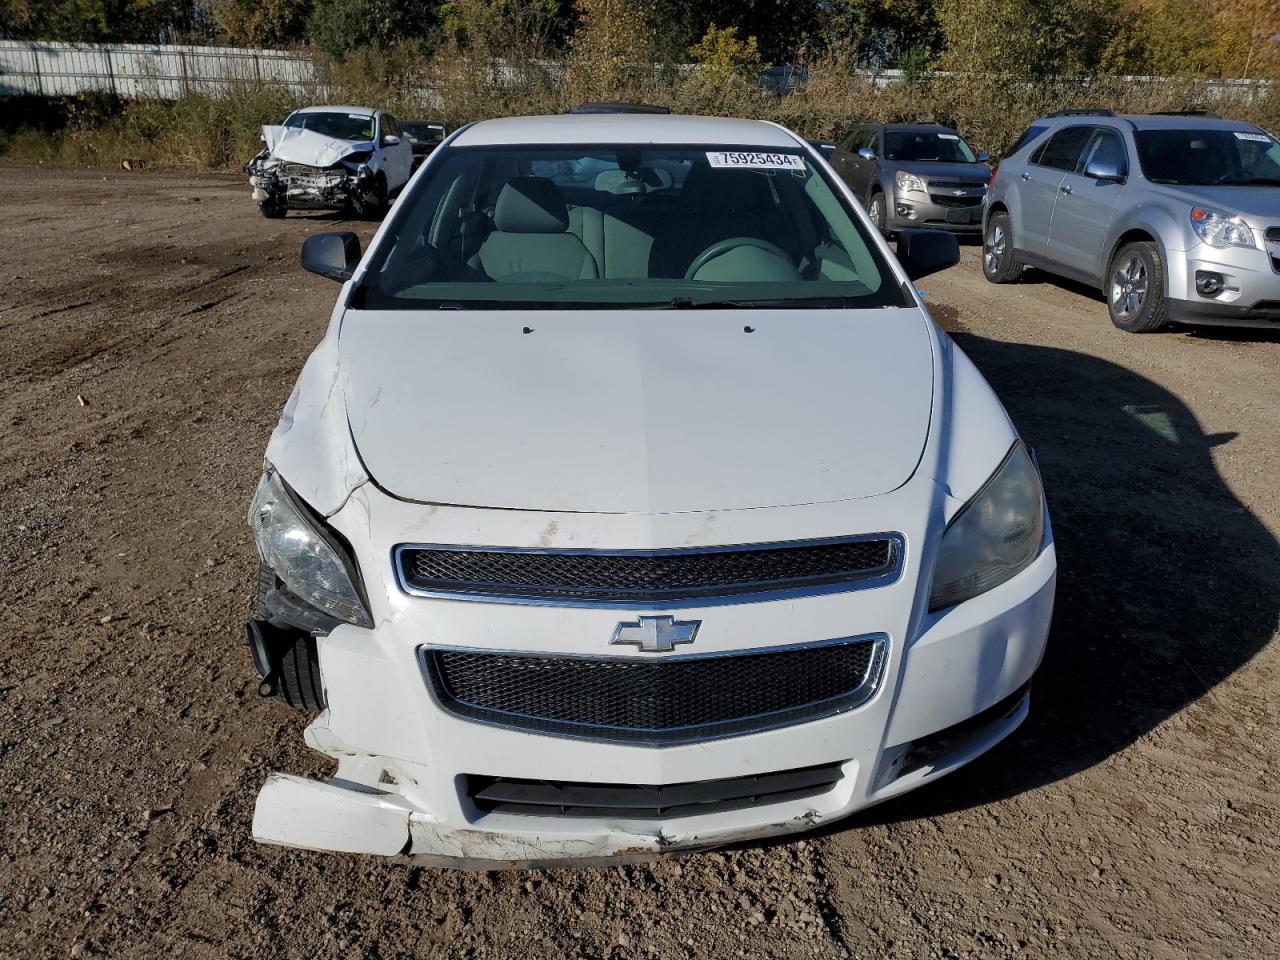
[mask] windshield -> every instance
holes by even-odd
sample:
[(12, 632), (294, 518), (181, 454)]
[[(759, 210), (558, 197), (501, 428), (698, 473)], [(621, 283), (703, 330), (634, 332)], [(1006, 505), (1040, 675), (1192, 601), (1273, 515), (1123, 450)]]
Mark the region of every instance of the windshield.
[(334, 112), (293, 113), (285, 122), (285, 127), (305, 129), (332, 138), (350, 141), (368, 141), (374, 138), (374, 119), (372, 115)]
[(662, 307), (905, 306), (910, 303), (868, 235), (830, 183), (801, 151), (715, 146), (556, 146), (446, 148), (429, 167), (429, 176), (395, 206), (397, 211), (371, 262), (356, 303), (372, 309), (603, 307), (617, 305)]
[(411, 143), (437, 143), (443, 139), (445, 132), (443, 125), (411, 122), (409, 123), (401, 123), (401, 130), (407, 136)]
[(1175, 185), (1263, 185), (1280, 186), (1280, 144), (1270, 136), (1257, 130), (1142, 130), (1133, 134), (1143, 175), (1151, 182)]
[(886, 159), (897, 161), (925, 161), (967, 163), (976, 162), (976, 154), (958, 134), (944, 130), (916, 130), (902, 131), (886, 130), (884, 134), (884, 154)]

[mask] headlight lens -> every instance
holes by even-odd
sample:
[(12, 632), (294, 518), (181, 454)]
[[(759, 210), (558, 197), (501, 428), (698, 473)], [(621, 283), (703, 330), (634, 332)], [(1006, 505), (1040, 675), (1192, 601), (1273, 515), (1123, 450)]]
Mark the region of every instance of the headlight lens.
[(293, 496), (273, 469), (268, 469), (259, 483), (249, 514), (249, 521), (261, 558), (294, 594), (313, 606), (343, 621), (366, 627), (373, 627), (372, 618), (356, 585), (356, 576), (341, 548), (328, 537), (296, 502)]
[(895, 176), (898, 191), (917, 192), (925, 193), (926, 189), (923, 180), (914, 174), (903, 171), (896, 171)]
[(1030, 564), (1039, 553), (1044, 533), (1043, 495), (1039, 476), (1024, 445), (1018, 441), (992, 477), (978, 493), (956, 516), (944, 532), (935, 569), (929, 605), (930, 612), (951, 606), (990, 590), (1010, 579)]
[(1256, 247), (1253, 231), (1238, 217), (1222, 211), (1199, 206), (1191, 208), (1190, 219), (1194, 230), (1205, 242), (1217, 249), (1235, 245), (1247, 247)]

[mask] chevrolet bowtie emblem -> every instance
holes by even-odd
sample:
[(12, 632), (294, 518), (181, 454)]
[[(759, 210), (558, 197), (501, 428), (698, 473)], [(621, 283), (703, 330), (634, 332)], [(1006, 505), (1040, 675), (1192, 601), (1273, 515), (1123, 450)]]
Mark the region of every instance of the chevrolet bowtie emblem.
[(952, 192), (954, 196), (959, 197), (965, 196), (966, 192), (964, 189), (954, 189)]
[(678, 644), (692, 643), (700, 626), (700, 621), (679, 621), (670, 616), (641, 616), (635, 621), (618, 623), (610, 643), (617, 645), (633, 645), (645, 652), (669, 652)]

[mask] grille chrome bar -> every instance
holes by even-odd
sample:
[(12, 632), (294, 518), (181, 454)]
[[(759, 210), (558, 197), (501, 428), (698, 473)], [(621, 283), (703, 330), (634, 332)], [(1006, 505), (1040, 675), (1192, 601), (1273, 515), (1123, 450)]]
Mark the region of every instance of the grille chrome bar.
[(904, 540), (899, 533), (883, 533), (823, 539), (707, 547), (642, 550), (615, 550), (520, 548), (434, 544), (401, 544), (393, 549), (393, 563), (401, 590), (414, 595), (495, 602), (624, 608), (668, 608), (675, 605), (736, 603), (846, 591), (886, 585), (897, 580), (903, 562)]
[(417, 650), (420, 669), (436, 702), (446, 711), (463, 719), (505, 728), (562, 737), (657, 746), (721, 739), (812, 721), (854, 709), (869, 700), (879, 686), (886, 658), (887, 636), (878, 634), (806, 644), (659, 657), (641, 655), (604, 657), (424, 646)]

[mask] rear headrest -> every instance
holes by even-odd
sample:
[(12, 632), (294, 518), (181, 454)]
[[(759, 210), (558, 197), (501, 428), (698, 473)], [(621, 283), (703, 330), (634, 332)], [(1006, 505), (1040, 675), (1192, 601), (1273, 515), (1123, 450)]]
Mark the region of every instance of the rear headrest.
[(691, 168), (683, 183), (681, 194), (691, 212), (703, 214), (731, 214), (747, 212), (757, 207), (756, 185), (762, 174), (750, 170), (713, 168), (708, 164), (699, 163)]
[(569, 219), (566, 204), (559, 190), (551, 180), (543, 177), (524, 176), (512, 179), (503, 186), (495, 205), (494, 220), (497, 231), (515, 233), (563, 233), (568, 229)]

